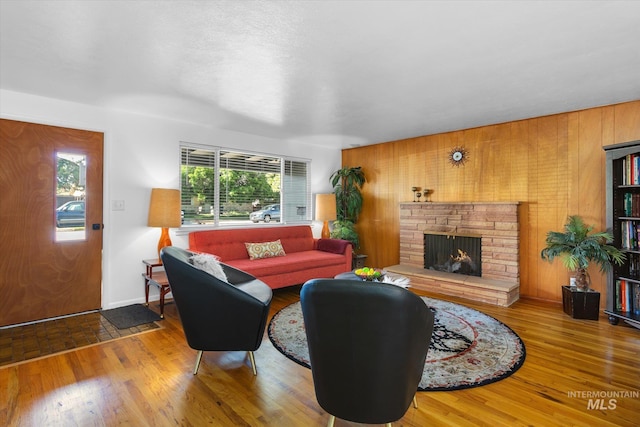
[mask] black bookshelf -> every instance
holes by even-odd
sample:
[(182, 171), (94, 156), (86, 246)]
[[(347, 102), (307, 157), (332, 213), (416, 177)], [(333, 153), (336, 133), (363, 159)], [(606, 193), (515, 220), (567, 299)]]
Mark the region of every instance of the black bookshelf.
[(606, 214), (607, 228), (611, 230), (614, 237), (613, 244), (627, 255), (627, 261), (621, 266), (614, 265), (607, 279), (607, 287), (606, 308), (604, 312), (608, 315), (610, 323), (616, 325), (621, 320), (635, 327), (640, 328), (640, 141), (625, 143), (604, 147), (606, 154)]

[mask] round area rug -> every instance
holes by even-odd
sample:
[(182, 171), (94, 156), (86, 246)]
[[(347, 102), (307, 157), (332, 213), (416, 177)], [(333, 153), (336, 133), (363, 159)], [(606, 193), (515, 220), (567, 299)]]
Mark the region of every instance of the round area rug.
[[(432, 391), (455, 390), (475, 387), (498, 381), (511, 375), (523, 364), (526, 354), (524, 344), (518, 335), (506, 325), (495, 319), (476, 310), (454, 303), (425, 297), (421, 297), (435, 314), (434, 331), (418, 391)], [(308, 349), (300, 302), (296, 302), (284, 308), (275, 314), (269, 323), (268, 335), (275, 348), (290, 359), (303, 366), (310, 368)]]

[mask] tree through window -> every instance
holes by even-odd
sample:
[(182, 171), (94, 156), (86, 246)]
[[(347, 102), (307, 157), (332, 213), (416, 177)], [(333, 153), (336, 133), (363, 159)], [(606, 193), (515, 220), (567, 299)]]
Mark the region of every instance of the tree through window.
[[(185, 225), (204, 224), (220, 224), (268, 222), (293, 222), (310, 220), (310, 206), (309, 161), (289, 159), (266, 154), (233, 151), (228, 149), (187, 145), (183, 144), (181, 148), (181, 181), (182, 207)], [(269, 213), (264, 216), (261, 211), (269, 207)]]

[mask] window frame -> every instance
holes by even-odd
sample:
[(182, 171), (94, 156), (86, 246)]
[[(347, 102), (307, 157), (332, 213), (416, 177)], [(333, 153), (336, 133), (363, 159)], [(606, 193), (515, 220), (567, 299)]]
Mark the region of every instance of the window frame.
[[(234, 148), (214, 145), (200, 144), (181, 141), (179, 145), (179, 186), (182, 196), (183, 188), (182, 168), (189, 163), (183, 163), (183, 154), (185, 149), (200, 150), (211, 152), (214, 157), (214, 178), (213, 193), (214, 197), (213, 208), (213, 221), (205, 223), (182, 223), (181, 229), (193, 230), (228, 227), (273, 226), (297, 224), (311, 224), (312, 218), (311, 167), (311, 159)], [(281, 216), (280, 221), (267, 223), (262, 222), (254, 223), (248, 218), (244, 220), (230, 221), (221, 220), (220, 213), (221, 188), (220, 183), (221, 159), (220, 153), (236, 153), (246, 156), (262, 156), (279, 160), (280, 188), (280, 208)], [(287, 190), (285, 186), (293, 181), (287, 178), (293, 175), (296, 164), (304, 164), (304, 187), (303, 194), (295, 193), (300, 187)], [(304, 205), (289, 206), (288, 200), (296, 196), (299, 204), (302, 197)], [(300, 215), (300, 208), (304, 208), (304, 215), (299, 219), (294, 217)], [(291, 214), (291, 209), (295, 209), (296, 215)], [(291, 175), (286, 175), (288, 170)]]

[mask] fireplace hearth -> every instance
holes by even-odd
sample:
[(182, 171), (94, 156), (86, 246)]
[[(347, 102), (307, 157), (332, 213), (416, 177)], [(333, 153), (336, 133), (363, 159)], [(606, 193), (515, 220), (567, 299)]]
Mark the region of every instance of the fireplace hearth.
[(482, 240), (480, 236), (474, 236), (454, 234), (436, 234), (424, 232), (424, 268), (436, 271), (482, 277), (481, 242)]
[[(445, 294), (503, 306), (508, 306), (519, 299), (519, 237), (518, 210), (519, 202), (401, 202), (400, 207), (400, 264), (384, 267), (391, 272), (401, 274), (410, 278), (412, 287), (426, 291)], [(479, 248), (477, 253), (472, 249), (461, 247), (453, 247), (445, 256), (425, 264), (425, 234), (454, 235), (456, 244), (460, 237), (478, 237)], [(473, 270), (473, 264), (479, 270), (476, 275), (460, 274), (459, 270), (466, 269)], [(446, 270), (437, 272), (436, 268)], [(427, 268), (435, 264), (434, 269)]]

